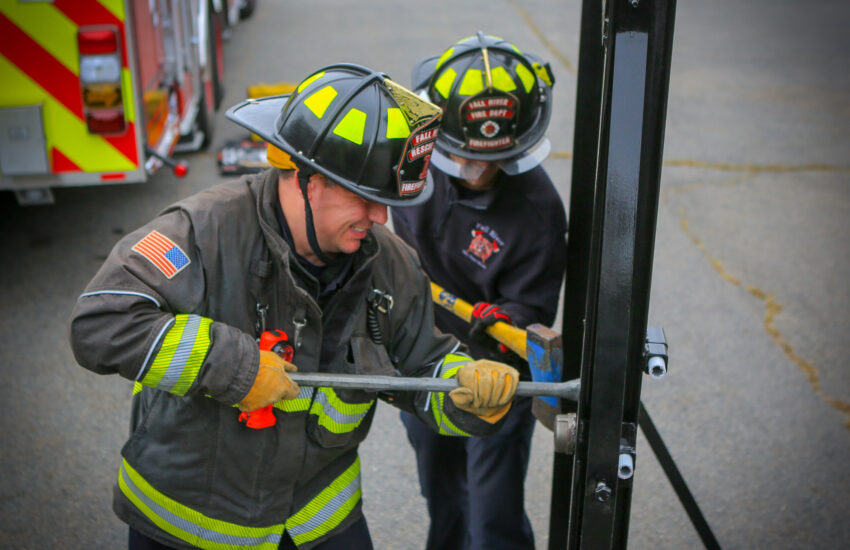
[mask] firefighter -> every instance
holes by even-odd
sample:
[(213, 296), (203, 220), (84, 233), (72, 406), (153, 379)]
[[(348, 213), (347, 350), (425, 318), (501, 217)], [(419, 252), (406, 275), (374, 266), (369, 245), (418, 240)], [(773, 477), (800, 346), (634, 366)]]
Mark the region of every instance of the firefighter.
[[(78, 362), (91, 371), (134, 379), (130, 438), (123, 448), (113, 506), (117, 515), (130, 526), (130, 548), (203, 548), (372, 549), (361, 507), (360, 465), (356, 448), (369, 431), (378, 395), (366, 391), (300, 387), (287, 374), (293, 371), (374, 374), (456, 378), (461, 386), (450, 393), (403, 393), (380, 396), (414, 415), (440, 433), (459, 436), (495, 434), (510, 409), (519, 374), (508, 365), (486, 360), (472, 361), (456, 339), (435, 331), (428, 281), (412, 251), (385, 228), (388, 205), (401, 208), (428, 200), (434, 188), (427, 174), (428, 154), (418, 147), (434, 142), (441, 111), (379, 73), (354, 65), (331, 65), (307, 77), (291, 95), (247, 101), (231, 109), (227, 116), (279, 148), (272, 160), (278, 167), (203, 191), (166, 208), (156, 219), (120, 240), (78, 301), (71, 318), (71, 343)], [(257, 346), (259, 335), (281, 330), (295, 354), (290, 362)], [(257, 430), (238, 421), (241, 411), (252, 411), (273, 403), (274, 425)]]
[[(429, 277), (451, 293), (475, 304), (471, 325), (442, 309), (436, 311), (437, 327), (467, 342), (474, 356), (484, 356), (515, 365), (525, 380), (531, 377), (526, 362), (484, 334), (486, 327), (499, 320), (523, 327), (536, 322), (550, 326), (554, 322), (565, 265), (566, 216), (563, 203), (541, 163), (551, 149), (545, 134), (551, 113), (553, 77), (547, 64), (501, 39), (481, 33), (452, 45), (440, 56), (422, 60), (414, 70), (414, 87), (444, 110), (442, 127), (431, 160), (430, 172), (436, 185), (431, 199), (411, 209), (392, 209), (394, 231), (415, 248)], [(420, 483), (432, 519), (426, 549), (526, 549), (534, 547), (533, 531), (524, 509), (524, 488), (534, 424), (530, 398), (517, 399), (503, 429), (490, 438), (453, 438), (431, 433), (421, 419), (402, 411), (401, 416), (417, 458)]]

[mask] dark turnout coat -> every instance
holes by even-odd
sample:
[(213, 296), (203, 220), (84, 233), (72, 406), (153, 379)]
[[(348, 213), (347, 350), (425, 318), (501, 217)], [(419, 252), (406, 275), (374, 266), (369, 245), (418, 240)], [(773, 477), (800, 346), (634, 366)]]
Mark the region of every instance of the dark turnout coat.
[[(294, 362), (301, 372), (371, 373), (450, 377), (470, 358), (458, 352), (458, 341), (435, 330), (428, 283), (412, 250), (382, 227), (372, 229), (354, 258), (350, 278), (321, 308), (310, 292), (298, 284), (292, 270), (301, 269), (280, 232), (273, 208), (278, 198), (276, 169), (211, 188), (179, 202), (119, 242), (78, 301), (71, 318), (71, 342), (78, 363), (101, 375), (115, 373), (134, 381), (131, 435), (124, 447), (113, 508), (125, 522), (154, 539), (176, 547), (276, 548), (285, 529), (299, 547), (309, 548), (354, 523), (361, 515), (358, 446), (368, 432), (378, 395), (363, 391), (304, 387), (296, 399), (275, 403), (276, 426), (257, 430), (239, 424), (236, 404), (249, 392), (258, 368), (258, 337), (263, 328), (284, 330), (295, 347)], [(414, 413), (440, 433), (455, 435), (486, 435), (499, 428), (455, 407), (444, 395), (423, 392), (384, 396), (400, 408)], [(386, 313), (377, 312), (384, 339), (383, 345), (375, 345), (367, 327), (368, 300), (376, 290), (393, 296), (393, 307)]]

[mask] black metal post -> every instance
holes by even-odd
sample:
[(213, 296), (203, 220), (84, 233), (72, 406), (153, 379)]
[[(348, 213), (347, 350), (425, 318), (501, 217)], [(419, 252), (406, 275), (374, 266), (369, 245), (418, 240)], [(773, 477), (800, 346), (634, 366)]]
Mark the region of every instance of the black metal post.
[[(573, 147), (566, 282), (565, 287), (565, 309), (562, 328), (564, 349), (563, 380), (578, 379), (582, 369), (582, 353), (584, 339), (591, 277), (589, 261), (596, 173), (599, 139), (604, 59), (604, 49), (602, 40), (603, 18), (603, 3), (598, 0), (584, 0), (582, 5)], [(573, 454), (553, 453), (553, 471), (548, 550), (566, 549), (570, 500), (572, 491)], [(577, 403), (561, 400), (562, 413), (574, 413), (577, 409)]]
[[(596, 47), (586, 15), (600, 1), (586, 0), (583, 6), (581, 55), (579, 69), (570, 235), (564, 322), (565, 377), (574, 377), (577, 365), (581, 372), (577, 438), (571, 478), (560, 469), (556, 458), (555, 481), (570, 484), (569, 526), (565, 545), (560, 542), (564, 520), (562, 504), (554, 502), (564, 487), (553, 488), (553, 517), (550, 524), (550, 548), (615, 549), (626, 548), (632, 489), (631, 478), (619, 479), (619, 457), (633, 447), (639, 415), (641, 383), (657, 211), (670, 64), (675, 0), (609, 0), (595, 30)], [(587, 97), (599, 85), (598, 103)], [(592, 173), (588, 157), (594, 160)]]

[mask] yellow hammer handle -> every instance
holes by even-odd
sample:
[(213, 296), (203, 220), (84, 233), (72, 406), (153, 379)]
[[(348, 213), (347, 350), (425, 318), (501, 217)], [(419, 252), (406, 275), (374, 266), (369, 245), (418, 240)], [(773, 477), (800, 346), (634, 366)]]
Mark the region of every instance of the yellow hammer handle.
[[(525, 330), (500, 321), (488, 327), (485, 331), (492, 337), (512, 350), (523, 358), (527, 360), (527, 352), (526, 348), (527, 334)], [(451, 294), (435, 283), (431, 282), (432, 298), (434, 302), (467, 322), (471, 322), (473, 306), (467, 302)]]

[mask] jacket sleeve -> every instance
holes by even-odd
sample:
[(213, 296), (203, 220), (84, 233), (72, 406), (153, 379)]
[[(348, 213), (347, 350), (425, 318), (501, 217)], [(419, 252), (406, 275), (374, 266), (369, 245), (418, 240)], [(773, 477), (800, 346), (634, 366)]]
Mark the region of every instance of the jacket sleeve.
[(204, 252), (198, 248), (191, 219), (184, 210), (172, 210), (119, 241), (75, 305), (70, 322), (70, 340), (76, 359), (83, 367), (100, 374), (117, 374), (138, 383), (179, 395), (206, 395), (228, 404), (240, 402), (252, 385), (259, 364), (259, 350), (250, 335), (203, 315), (205, 298)]
[[(412, 264), (418, 268), (405, 275), (406, 301), (393, 318), (400, 319), (400, 324), (393, 329), (392, 354), (401, 376), (447, 378), (454, 378), (460, 368), (473, 359), (465, 352), (466, 348), (452, 336), (441, 333), (435, 326), (429, 280), (421, 270), (412, 250), (408, 248)], [(455, 436), (486, 436), (497, 432), (503, 421), (492, 424), (481, 419), (475, 415), (457, 408), (447, 394), (436, 392), (399, 392), (389, 401), (394, 405), (415, 415), (440, 434)]]

